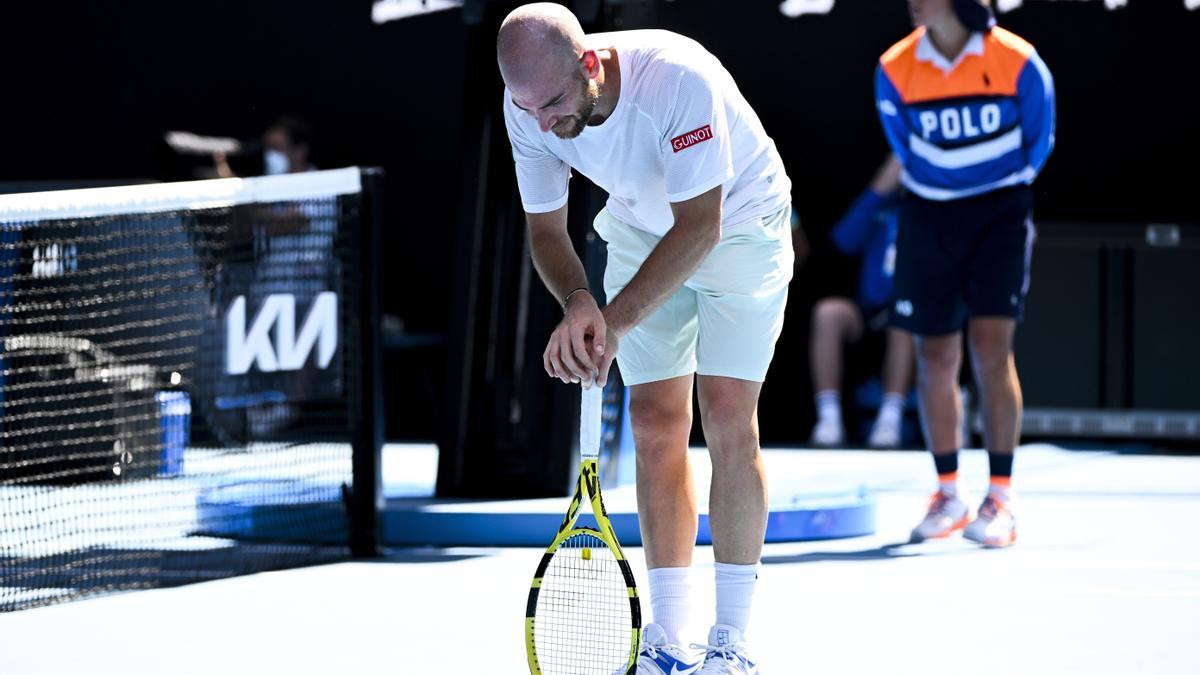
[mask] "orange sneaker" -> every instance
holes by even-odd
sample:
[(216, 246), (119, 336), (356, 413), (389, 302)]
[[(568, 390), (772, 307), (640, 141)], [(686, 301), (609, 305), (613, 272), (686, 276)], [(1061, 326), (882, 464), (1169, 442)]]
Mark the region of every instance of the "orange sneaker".
[(917, 543), (931, 539), (944, 538), (965, 527), (969, 519), (968, 508), (965, 502), (956, 494), (948, 494), (940, 490), (931, 495), (926, 516), (911, 533), (911, 542)]
[(991, 548), (1000, 548), (1009, 546), (1015, 543), (1017, 537), (1016, 526), (1016, 521), (1011, 509), (1011, 499), (1003, 499), (992, 495), (988, 495), (979, 509), (976, 519), (965, 528), (963, 534), (965, 538)]

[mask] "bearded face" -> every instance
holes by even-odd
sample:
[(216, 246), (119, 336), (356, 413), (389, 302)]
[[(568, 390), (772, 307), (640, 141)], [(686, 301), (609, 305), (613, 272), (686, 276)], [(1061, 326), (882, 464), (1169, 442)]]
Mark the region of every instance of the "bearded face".
[(553, 133), (560, 138), (569, 140), (579, 136), (589, 123), (598, 104), (600, 94), (599, 85), (577, 69), (569, 73), (550, 77), (531, 77), (527, 83), (509, 84), (513, 104), (537, 120), (539, 128), (543, 133)]
[(572, 113), (565, 116), (551, 128), (553, 133), (560, 138), (568, 140), (578, 137), (582, 133), (591, 117), (597, 104), (599, 96), (598, 87), (595, 82), (581, 76), (581, 86), (577, 109)]

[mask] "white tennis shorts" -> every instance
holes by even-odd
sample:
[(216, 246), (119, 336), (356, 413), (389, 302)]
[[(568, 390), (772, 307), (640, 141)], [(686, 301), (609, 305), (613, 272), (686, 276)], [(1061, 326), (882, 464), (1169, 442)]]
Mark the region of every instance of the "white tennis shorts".
[[(659, 381), (695, 373), (760, 382), (764, 381), (782, 326), (794, 259), (790, 226), (791, 206), (769, 215), (725, 228), (719, 243), (682, 287), (659, 308), (631, 330), (620, 342), (617, 357), (623, 382), (630, 385)], [(629, 283), (661, 238), (617, 220), (605, 207), (594, 220), (595, 232), (609, 244), (604, 282), (606, 297), (611, 300)]]

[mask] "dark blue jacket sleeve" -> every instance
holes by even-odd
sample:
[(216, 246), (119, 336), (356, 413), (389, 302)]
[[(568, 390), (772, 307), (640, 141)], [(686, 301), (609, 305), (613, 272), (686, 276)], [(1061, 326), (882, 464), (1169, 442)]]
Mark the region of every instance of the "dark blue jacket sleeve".
[(886, 136), (890, 146), (904, 166), (908, 166), (910, 155), (908, 144), (909, 131), (903, 115), (902, 101), (898, 91), (893, 84), (881, 65), (876, 69), (876, 100), (877, 110)]
[(861, 252), (869, 238), (876, 223), (876, 211), (885, 198), (869, 188), (859, 196), (832, 230), (831, 237), (836, 247), (843, 253), (850, 255)]
[(1024, 148), (1028, 164), (1034, 176), (1042, 169), (1054, 146), (1056, 117), (1054, 83), (1049, 70), (1037, 54), (1032, 53), (1022, 71), (1018, 81), (1018, 97), (1020, 106)]

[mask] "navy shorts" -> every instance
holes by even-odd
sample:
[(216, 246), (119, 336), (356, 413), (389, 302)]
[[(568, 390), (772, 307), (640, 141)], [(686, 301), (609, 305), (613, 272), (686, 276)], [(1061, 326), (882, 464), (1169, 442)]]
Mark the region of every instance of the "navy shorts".
[(1020, 321), (1029, 284), (1029, 267), (1035, 232), (1031, 217), (1032, 191), (1025, 185), (962, 199), (942, 202), (925, 200), (908, 192), (901, 201), (896, 257), (891, 325), (919, 335), (933, 336), (950, 334), (962, 330), (967, 319), (977, 317), (1007, 317)]

